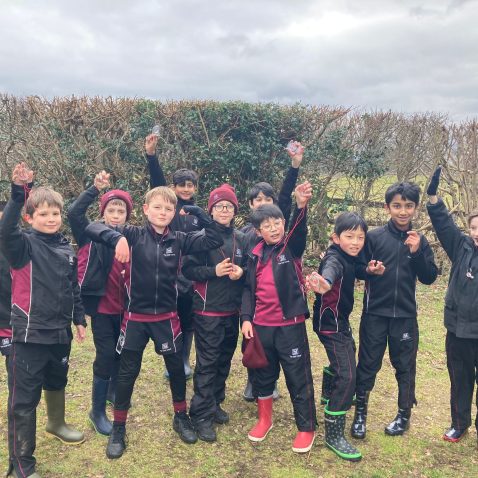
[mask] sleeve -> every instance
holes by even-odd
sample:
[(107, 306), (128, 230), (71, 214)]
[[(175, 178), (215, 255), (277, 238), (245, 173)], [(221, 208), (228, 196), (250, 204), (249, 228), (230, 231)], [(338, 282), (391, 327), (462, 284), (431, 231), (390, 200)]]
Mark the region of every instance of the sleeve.
[(325, 257), (321, 270), (321, 275), (328, 281), (330, 285), (332, 285), (343, 276), (344, 269), (342, 263), (335, 257), (330, 255)]
[(125, 237), (130, 245), (134, 244), (136, 242), (140, 228), (136, 226), (119, 226), (112, 229), (101, 222), (92, 222), (87, 227), (85, 231), (86, 235), (94, 242), (103, 244), (110, 248), (115, 248), (121, 237)]
[(212, 221), (206, 224), (203, 230), (195, 232), (185, 233), (178, 231), (176, 233), (177, 237), (181, 240), (180, 248), (183, 255), (193, 254), (199, 252), (205, 252), (219, 247), (223, 244), (223, 240), (215, 222)]
[(81, 247), (89, 240), (85, 233), (86, 228), (90, 222), (86, 216), (87, 208), (98, 198), (99, 190), (94, 185), (81, 193), (78, 197), (71, 205), (68, 210), (68, 219), (72, 232), (74, 238), (78, 246)]
[(371, 259), (372, 255), (372, 247), (370, 238), (367, 234), (364, 247), (357, 257), (355, 263), (355, 276), (357, 279), (364, 280), (371, 276), (366, 271), (368, 264)]
[(464, 233), (458, 228), (448, 211), (442, 199), (440, 197), (436, 204), (427, 203), (427, 210), (437, 236), (444, 250), (452, 262), (455, 260), (457, 252), (461, 250), (466, 237)]
[(301, 258), (304, 252), (306, 247), (307, 233), (307, 207), (300, 209), (296, 208), (294, 212), (291, 222), (290, 232), (289, 232), (287, 244), (293, 255), (297, 258)]
[(190, 255), (185, 257), (181, 270), (184, 276), (188, 279), (192, 281), (201, 282), (205, 282), (211, 279), (216, 278), (216, 271), (215, 266), (207, 265), (207, 254), (203, 253), (197, 253), (199, 254)]
[(412, 260), (412, 266), (414, 269), (420, 282), (427, 285), (431, 284), (436, 280), (438, 273), (438, 269), (434, 261), (434, 254), (425, 236), (422, 235), (421, 238), (419, 250), (415, 253), (411, 254)]
[(278, 201), (278, 205), (282, 212), (284, 216), (286, 227), (288, 226), (292, 208), (292, 200), (291, 196), (294, 190), (297, 181), (299, 168), (290, 167), (287, 172), (282, 185), (281, 189), (279, 193)]
[(241, 323), (247, 321), (251, 322), (254, 314), (253, 306), (254, 302), (254, 297), (255, 291), (252, 290), (253, 276), (252, 276), (255, 272), (254, 263), (253, 259), (249, 257), (247, 264), (247, 271), (243, 289), (242, 298), (240, 318), (241, 318)]
[(85, 312), (83, 304), (81, 298), (80, 289), (77, 278), (78, 277), (77, 264), (73, 276), (74, 279), (73, 282), (74, 307), (73, 312), (73, 325), (81, 325), (87, 328), (87, 323), (85, 317)]
[(25, 200), (25, 189), (21, 186), (12, 184), (11, 189), (11, 198), (5, 207), (0, 225), (0, 247), (5, 257), (12, 268), (17, 269), (21, 268), (29, 262), (31, 257), (30, 244), (25, 234), (20, 228), (19, 223), (21, 215), (21, 211)]
[(146, 155), (148, 166), (150, 178), (150, 188), (154, 188), (160, 186), (166, 186), (167, 182), (162, 168), (156, 155)]

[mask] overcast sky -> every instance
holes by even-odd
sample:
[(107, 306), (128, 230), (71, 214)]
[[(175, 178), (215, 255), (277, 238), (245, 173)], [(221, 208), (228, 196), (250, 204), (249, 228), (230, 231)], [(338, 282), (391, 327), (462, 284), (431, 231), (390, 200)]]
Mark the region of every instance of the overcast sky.
[(428, 111), (448, 112), (451, 119), (460, 120), (478, 116), (478, 0), (472, 0), (192, 0), (28, 0), (0, 0), (0, 92), (21, 95), (35, 94), (49, 97), (69, 95), (135, 96), (157, 99), (210, 99), (341, 105), (369, 109), (390, 109), (403, 112)]

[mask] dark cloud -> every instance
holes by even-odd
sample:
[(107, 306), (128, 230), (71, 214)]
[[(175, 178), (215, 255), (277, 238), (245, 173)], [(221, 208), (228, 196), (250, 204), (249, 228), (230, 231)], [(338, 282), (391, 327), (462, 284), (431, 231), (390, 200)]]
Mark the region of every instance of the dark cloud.
[(199, 0), (149, 1), (110, 0), (73, 2), (43, 0), (36, 2), (19, 1), (3, 2), (0, 18), (0, 91), (21, 95), (36, 94), (47, 96), (78, 94), (146, 97), (162, 99), (200, 98), (315, 103), (387, 109), (408, 112), (433, 110), (447, 112), (456, 120), (477, 115), (478, 61), (475, 52), (478, 36), (474, 21), (478, 13), (478, 2), (467, 0), (428, 1), (344, 0), (325, 1), (299, 0), (248, 0), (207, 3)]

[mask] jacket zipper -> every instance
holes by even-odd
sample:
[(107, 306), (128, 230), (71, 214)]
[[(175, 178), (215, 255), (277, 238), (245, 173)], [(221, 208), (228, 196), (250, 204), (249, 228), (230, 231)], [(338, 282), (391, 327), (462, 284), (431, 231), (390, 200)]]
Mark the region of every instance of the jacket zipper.
[(398, 281), (399, 271), (400, 255), (400, 251), (401, 241), (400, 240), (396, 243), (398, 244), (397, 255), (396, 275), (395, 280), (395, 286), (394, 301), (393, 316), (395, 319), (396, 315), (396, 306), (398, 291)]
[(158, 291), (159, 271), (158, 272), (159, 266), (159, 246), (160, 248), (159, 242), (157, 242), (156, 255), (156, 263), (155, 290), (155, 304), (154, 311), (156, 315), (157, 313), (157, 307)]

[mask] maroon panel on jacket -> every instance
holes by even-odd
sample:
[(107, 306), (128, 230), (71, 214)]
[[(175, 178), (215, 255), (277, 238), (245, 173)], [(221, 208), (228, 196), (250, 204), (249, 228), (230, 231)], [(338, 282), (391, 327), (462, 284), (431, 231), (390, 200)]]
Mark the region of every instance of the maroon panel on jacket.
[(32, 282), (32, 263), (30, 260), (23, 268), (17, 269), (11, 269), (12, 275), (12, 307), (15, 305), (24, 312), (27, 317), (29, 315), (31, 306)]

